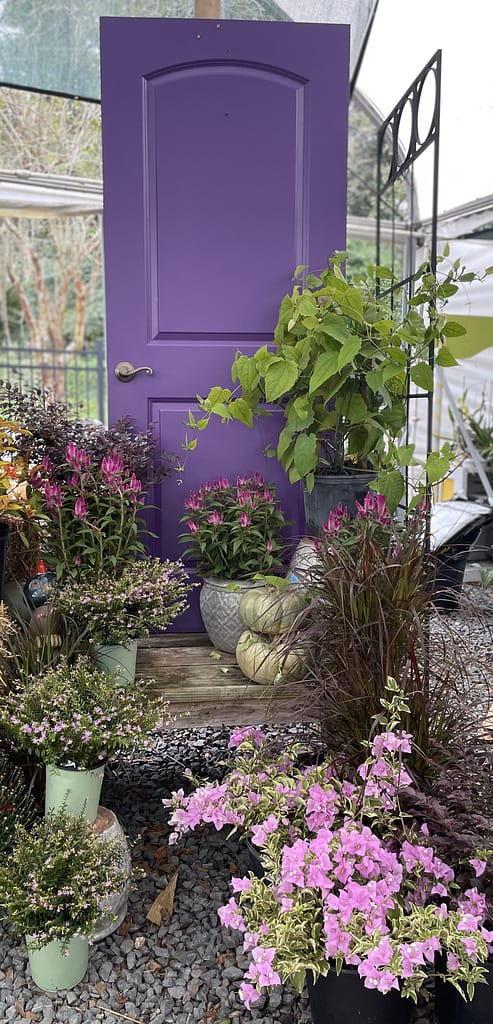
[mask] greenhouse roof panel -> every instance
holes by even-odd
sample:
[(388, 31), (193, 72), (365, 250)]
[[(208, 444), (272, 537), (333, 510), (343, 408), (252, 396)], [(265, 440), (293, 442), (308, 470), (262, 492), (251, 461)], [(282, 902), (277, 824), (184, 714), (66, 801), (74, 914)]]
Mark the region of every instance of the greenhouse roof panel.
[[(196, 8), (193, 0), (68, 0), (0, 0), (0, 84), (96, 100), (100, 100), (99, 47), (99, 17), (157, 17), (192, 18)], [(351, 78), (355, 77), (378, 0), (247, 0), (222, 0), (221, 15), (224, 19), (342, 23), (351, 24)]]

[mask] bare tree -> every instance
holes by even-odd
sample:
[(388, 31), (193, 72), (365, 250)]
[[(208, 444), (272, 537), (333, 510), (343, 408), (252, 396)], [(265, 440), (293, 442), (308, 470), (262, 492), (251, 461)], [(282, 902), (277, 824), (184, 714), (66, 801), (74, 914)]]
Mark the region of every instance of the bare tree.
[[(53, 363), (60, 371), (73, 351), (84, 345), (88, 315), (93, 314), (97, 305), (96, 321), (101, 326), (102, 309), (101, 264), (101, 237), (99, 219), (94, 215), (78, 215), (73, 217), (39, 218), (3, 218), (0, 222), (0, 238), (2, 273), (0, 280), (0, 317), (6, 339), (15, 333), (15, 316), (20, 322), (42, 369), (42, 351), (47, 348), (54, 350)], [(4, 169), (99, 178), (101, 173), (100, 117), (98, 105), (10, 89), (0, 89), (0, 165)]]

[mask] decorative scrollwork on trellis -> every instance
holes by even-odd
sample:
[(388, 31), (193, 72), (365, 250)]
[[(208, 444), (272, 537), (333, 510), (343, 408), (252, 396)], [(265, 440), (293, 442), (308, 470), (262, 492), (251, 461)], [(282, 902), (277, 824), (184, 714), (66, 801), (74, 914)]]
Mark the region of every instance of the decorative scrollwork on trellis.
[[(382, 167), (384, 160), (384, 142), (390, 147), (390, 159), (388, 163), (388, 174), (384, 181), (381, 177), (380, 186), (383, 190), (400, 178), (425, 149), (437, 140), (439, 132), (440, 101), (441, 54), (439, 50), (431, 59), (380, 127), (378, 135), (378, 152), (379, 166)], [(431, 115), (427, 114), (431, 108)]]

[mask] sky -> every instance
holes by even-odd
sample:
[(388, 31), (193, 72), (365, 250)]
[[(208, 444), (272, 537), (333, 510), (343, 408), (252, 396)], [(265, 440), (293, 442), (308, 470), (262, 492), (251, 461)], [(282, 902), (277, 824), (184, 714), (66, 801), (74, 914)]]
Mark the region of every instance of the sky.
[[(357, 85), (386, 117), (436, 50), (442, 49), (442, 90), (439, 171), (439, 213), (493, 193), (493, 0), (380, 0), (358, 80)], [(428, 159), (424, 157), (416, 164), (416, 179), (420, 217), (427, 217), (431, 213)]]

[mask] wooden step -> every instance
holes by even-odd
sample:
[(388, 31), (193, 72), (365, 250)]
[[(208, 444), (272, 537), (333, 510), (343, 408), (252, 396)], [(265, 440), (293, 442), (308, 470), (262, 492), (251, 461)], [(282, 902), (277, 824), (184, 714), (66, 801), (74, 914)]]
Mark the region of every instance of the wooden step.
[(137, 676), (149, 681), (149, 691), (153, 696), (162, 695), (168, 699), (175, 719), (169, 728), (185, 728), (211, 726), (235, 726), (265, 724), (290, 724), (294, 722), (313, 720), (309, 703), (300, 684), (295, 683), (264, 686), (253, 683), (242, 674), (233, 655), (215, 651), (205, 634), (164, 634), (139, 640), (137, 659)]

